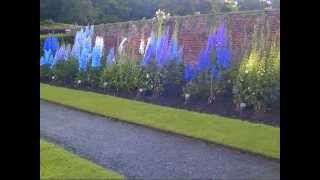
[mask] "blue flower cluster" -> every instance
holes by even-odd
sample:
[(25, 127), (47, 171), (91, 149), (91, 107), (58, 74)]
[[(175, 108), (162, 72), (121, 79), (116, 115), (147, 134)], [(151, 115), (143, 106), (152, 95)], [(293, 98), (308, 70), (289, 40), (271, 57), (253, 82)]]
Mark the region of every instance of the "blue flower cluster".
[(44, 54), (40, 59), (40, 65), (48, 64), (51, 65), (53, 64), (54, 55), (58, 48), (59, 48), (59, 44), (58, 40), (55, 36), (51, 36), (51, 35), (45, 39), (44, 42), (43, 48)]
[[(231, 64), (231, 51), (229, 47), (229, 43), (228, 39), (226, 35), (226, 29), (224, 24), (221, 24), (215, 32), (209, 35), (206, 47), (200, 50), (200, 52), (198, 56), (197, 63), (195, 66), (191, 67), (191, 65), (186, 65), (185, 68), (185, 80), (189, 81), (195, 79), (198, 73), (203, 71), (208, 70), (210, 71), (212, 76), (216, 78), (220, 78), (219, 77), (221, 70), (230, 68)], [(212, 59), (212, 55), (215, 55), (215, 59)]]
[(182, 55), (183, 47), (178, 45), (177, 40), (173, 37), (170, 38), (168, 29), (167, 31), (166, 31), (162, 34), (158, 36), (156, 36), (154, 32), (151, 32), (151, 34), (148, 40), (144, 56), (142, 61), (142, 65), (146, 65), (149, 64), (152, 59), (156, 60), (158, 66), (161, 66), (167, 62), (165, 61), (169, 61), (173, 60), (177, 61), (181, 61), (182, 57)]
[(59, 43), (58, 39), (54, 36), (51, 36), (51, 35), (45, 39), (44, 42), (44, 48), (42, 49), (49, 51), (47, 50), (51, 50), (51, 52), (55, 53), (55, 52), (59, 47)]
[(101, 62), (100, 62), (103, 55), (103, 50), (104, 44), (103, 44), (104, 42), (102, 37), (97, 36), (96, 38), (95, 45), (93, 48), (92, 53), (92, 67), (97, 68), (95, 67), (99, 67), (101, 66)]
[[(91, 55), (92, 47), (92, 37), (94, 33), (94, 26), (86, 26), (85, 28), (81, 28), (80, 31), (77, 31), (75, 38), (74, 44), (71, 52), (71, 56), (75, 59), (79, 61), (79, 69), (81, 70), (85, 70), (87, 67), (88, 66)], [(99, 51), (97, 48), (96, 52), (99, 53)], [(95, 58), (99, 57), (99, 55), (97, 56), (95, 56)], [(95, 62), (94, 65), (97, 65)]]
[(90, 26), (87, 26), (83, 28), (76, 32), (74, 43), (70, 51), (69, 45), (67, 49), (63, 44), (60, 48), (59, 43), (57, 38), (53, 36), (49, 36), (44, 43), (44, 54), (40, 60), (40, 65), (48, 64), (52, 66), (60, 60), (67, 60), (70, 56), (79, 62), (79, 69), (84, 70), (88, 67), (91, 57), (92, 59), (91, 67), (100, 67), (101, 65), (100, 61), (103, 55), (103, 51), (104, 43), (102, 37), (97, 36), (94, 47), (92, 47), (92, 40), (94, 33), (94, 25)]
[(115, 59), (114, 50), (115, 52), (114, 48), (111, 48), (109, 51), (106, 61), (106, 64), (109, 65), (110, 65), (115, 63)]
[(41, 56), (40, 61), (40, 66), (47, 64), (50, 65), (53, 63), (53, 52), (52, 54), (51, 50), (44, 50), (44, 54), (45, 55)]
[(64, 47), (66, 46), (62, 45), (56, 52), (54, 57), (53, 62), (51, 65), (52, 66), (58, 62), (59, 60), (63, 60), (66, 61), (69, 57), (70, 49)]

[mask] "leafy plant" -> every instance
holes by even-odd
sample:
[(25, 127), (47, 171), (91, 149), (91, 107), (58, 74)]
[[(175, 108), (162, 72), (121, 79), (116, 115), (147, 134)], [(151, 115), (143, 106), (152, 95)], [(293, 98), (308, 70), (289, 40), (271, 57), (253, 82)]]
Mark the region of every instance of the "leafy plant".
[(270, 50), (267, 53), (260, 49), (254, 48), (249, 55), (249, 56), (244, 59), (240, 65), (239, 71), (237, 76), (234, 81), (233, 93), (234, 95), (234, 100), (236, 104), (245, 103), (254, 108), (255, 111), (265, 111), (270, 109), (280, 102), (280, 54), (279, 45), (273, 43)]
[(184, 65), (182, 62), (174, 60), (171, 60), (166, 62), (161, 70), (162, 78), (163, 90), (163, 94), (167, 96), (180, 96), (182, 92), (182, 87), (183, 87), (185, 83), (184, 76)]
[(74, 81), (76, 77), (78, 70), (78, 64), (76, 60), (73, 59), (69, 59), (65, 61), (63, 60), (57, 61), (57, 62), (52, 68), (52, 75), (55, 77), (56, 81), (65, 85), (68, 85), (73, 84)]

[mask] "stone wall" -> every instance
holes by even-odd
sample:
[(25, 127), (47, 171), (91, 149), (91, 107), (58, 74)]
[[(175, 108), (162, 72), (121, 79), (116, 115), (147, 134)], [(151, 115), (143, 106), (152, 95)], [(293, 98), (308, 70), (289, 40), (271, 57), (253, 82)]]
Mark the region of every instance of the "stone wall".
[[(267, 11), (252, 11), (238, 12), (223, 14), (209, 14), (199, 15), (181, 16), (173, 17), (166, 21), (165, 20), (164, 27), (169, 27), (171, 34), (176, 26), (178, 34), (178, 43), (183, 46), (183, 61), (187, 63), (195, 63), (200, 50), (202, 48), (206, 45), (209, 33), (213, 32), (217, 25), (224, 22), (228, 30), (228, 36), (232, 50), (232, 60), (239, 60), (242, 55), (250, 48), (250, 44), (253, 31), (255, 26), (259, 29), (263, 28), (265, 33), (269, 33), (271, 36), (275, 34), (280, 34), (280, 10), (269, 10)], [(117, 48), (124, 37), (128, 38), (128, 42), (126, 50), (128, 55), (135, 59), (140, 59), (142, 58), (138, 51), (141, 39), (143, 38), (146, 42), (152, 30), (156, 30), (156, 24), (151, 21), (153, 20), (143, 20), (139, 21), (132, 21), (120, 23), (115, 23), (96, 25), (95, 30), (96, 35), (103, 36), (104, 38), (105, 46), (107, 50), (113, 47)]]

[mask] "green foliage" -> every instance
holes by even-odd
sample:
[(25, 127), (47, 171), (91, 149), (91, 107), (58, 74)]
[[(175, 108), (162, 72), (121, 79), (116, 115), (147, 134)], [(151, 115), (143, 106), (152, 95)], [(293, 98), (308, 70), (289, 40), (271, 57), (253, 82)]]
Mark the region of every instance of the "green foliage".
[(78, 63), (77, 61), (72, 59), (68, 59), (67, 61), (59, 60), (52, 68), (52, 75), (55, 76), (56, 81), (60, 83), (63, 83), (64, 85), (73, 84), (74, 81), (78, 72)]
[(155, 97), (159, 97), (163, 91), (163, 85), (162, 81), (164, 76), (163, 72), (157, 65), (157, 63), (155, 59), (154, 59), (145, 67), (144, 71), (146, 72), (145, 75), (146, 75), (144, 79), (145, 79), (145, 83), (143, 84), (143, 88), (144, 88), (148, 91), (152, 92), (153, 96)]
[(48, 81), (46, 80), (49, 80), (52, 74), (50, 70), (50, 65), (48, 64), (43, 64), (45, 65), (41, 65), (40, 68), (40, 79)]
[(128, 92), (130, 93), (135, 92), (139, 85), (142, 81), (140, 80), (141, 76), (141, 67), (134, 61), (125, 60), (123, 62), (103, 67), (103, 68), (100, 74), (100, 87), (101, 87), (117, 92)]
[(175, 60), (171, 60), (164, 64), (164, 66), (162, 69), (162, 78), (163, 78), (162, 82), (164, 91), (163, 94), (169, 96), (180, 96), (182, 92), (182, 87), (183, 87), (185, 83), (184, 76), (184, 64), (176, 61)]
[(234, 101), (238, 104), (242, 102), (246, 103), (251, 106), (257, 111), (265, 111), (278, 105), (275, 105), (280, 102), (280, 54), (279, 45), (273, 43), (270, 50), (266, 53), (259, 49), (255, 48), (251, 51), (250, 55), (243, 60), (240, 66), (239, 71), (234, 81), (233, 93), (234, 95)]
[(56, 22), (73, 23), (84, 25), (91, 23), (97, 24), (104, 23), (117, 22), (121, 21), (138, 20), (145, 18), (152, 18), (156, 10), (161, 9), (173, 15), (187, 15), (194, 14), (194, 12), (201, 12), (201, 14), (212, 12), (220, 12), (223, 5), (223, 1), (219, 0), (151, 0), (147, 2), (143, 0), (71, 0), (40, 0), (40, 20), (46, 20), (51, 19)]
[(208, 98), (210, 96), (211, 78), (211, 74), (208, 69), (198, 73), (197, 77), (193, 80), (189, 81), (183, 89), (183, 91), (185, 94), (187, 93), (191, 95), (191, 98), (196, 99), (204, 100)]
[(112, 179), (117, 180), (115, 179), (121, 180), (126, 178), (124, 176), (118, 173), (100, 166), (91, 161), (90, 161), (70, 152), (55, 144), (50, 143), (44, 139), (40, 138), (40, 179), (76, 179), (80, 178), (87, 179)]

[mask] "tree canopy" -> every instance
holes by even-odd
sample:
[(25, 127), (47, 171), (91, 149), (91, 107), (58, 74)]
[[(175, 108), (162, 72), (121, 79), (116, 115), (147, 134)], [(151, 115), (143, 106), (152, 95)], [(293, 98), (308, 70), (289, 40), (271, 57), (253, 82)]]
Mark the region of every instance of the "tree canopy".
[[(221, 12), (232, 11), (233, 9), (228, 8), (226, 5), (225, 0), (40, 0), (40, 21), (47, 20), (54, 20), (52, 21), (82, 25), (89, 24), (95, 24), (115, 22), (132, 20), (136, 20), (144, 18), (152, 18), (157, 9), (163, 9), (173, 15), (184, 15), (193, 14), (196, 12), (205, 13), (214, 12), (216, 13)], [(238, 0), (238, 10), (246, 10), (263, 9), (260, 0)], [(273, 7), (280, 8), (280, 0), (272, 0)]]

